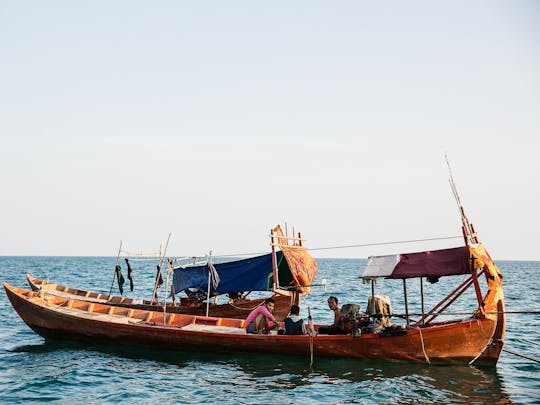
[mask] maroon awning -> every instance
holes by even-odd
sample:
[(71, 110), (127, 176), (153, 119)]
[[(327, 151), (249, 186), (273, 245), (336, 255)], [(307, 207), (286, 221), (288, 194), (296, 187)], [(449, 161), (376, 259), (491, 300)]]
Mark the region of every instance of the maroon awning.
[(464, 274), (470, 273), (469, 268), (469, 253), (467, 247), (463, 246), (462, 247), (405, 254), (399, 254), (400, 258), (391, 275), (386, 278), (398, 279), (420, 277), (437, 277)]

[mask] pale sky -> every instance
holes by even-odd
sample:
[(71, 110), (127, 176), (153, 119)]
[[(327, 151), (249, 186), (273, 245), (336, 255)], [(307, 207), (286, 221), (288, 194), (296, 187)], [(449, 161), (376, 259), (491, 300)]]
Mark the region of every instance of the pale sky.
[[(408, 2), (318, 1), (129, 1), (4, 1), (0, 2), (0, 255), (115, 255), (120, 239), (130, 251), (155, 251), (172, 231), (169, 254), (201, 254), (211, 249), (215, 255), (269, 251), (269, 228), (284, 221), (302, 232), (310, 248), (453, 236), (461, 234), (458, 211), (449, 186), (444, 155), (447, 151), (464, 207), (494, 259), (540, 260), (540, 1), (412, 1)], [(316, 257), (358, 257), (460, 245), (460, 239), (440, 243), (386, 246), (313, 252)]]

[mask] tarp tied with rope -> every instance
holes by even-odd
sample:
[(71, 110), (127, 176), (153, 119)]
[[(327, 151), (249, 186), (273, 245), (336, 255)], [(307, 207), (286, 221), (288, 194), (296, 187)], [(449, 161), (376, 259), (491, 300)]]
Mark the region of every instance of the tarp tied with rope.
[(486, 312), (488, 317), (494, 317), (497, 311), (504, 312), (504, 295), (502, 285), (502, 274), (483, 245), (480, 243), (469, 247), (470, 252), (475, 259), (475, 268), (484, 268), (488, 274), (487, 280), (488, 284), (488, 289), (490, 292), (484, 301), (484, 309)]
[[(207, 291), (209, 273), (212, 277), (212, 282), (210, 286), (210, 291), (211, 295), (221, 294), (233, 292), (256, 291), (267, 291), (271, 288), (270, 277), (272, 273), (272, 254), (268, 254), (242, 260), (223, 263), (213, 264), (214, 272), (206, 265), (174, 268), (173, 283), (175, 293), (179, 293), (188, 288), (194, 288)], [(278, 252), (278, 264), (283, 256), (282, 252)]]
[(431, 277), (435, 278), (439, 277), (466, 274), (470, 273), (469, 258), (469, 252), (466, 246), (456, 248), (401, 254), (381, 256), (371, 256), (361, 277), (365, 279), (371, 279), (382, 277), (393, 279), (399, 279), (425, 277)]
[[(272, 231), (277, 234), (277, 237), (275, 243), (282, 251), (292, 275), (292, 284), (297, 286), (304, 287), (304, 292), (308, 292), (306, 290), (312, 283), (318, 271), (318, 266), (315, 260), (305, 248), (296, 244), (290, 245), (288, 244), (288, 240), (284, 235), (279, 225)], [(280, 274), (280, 284), (282, 284), (281, 272)]]

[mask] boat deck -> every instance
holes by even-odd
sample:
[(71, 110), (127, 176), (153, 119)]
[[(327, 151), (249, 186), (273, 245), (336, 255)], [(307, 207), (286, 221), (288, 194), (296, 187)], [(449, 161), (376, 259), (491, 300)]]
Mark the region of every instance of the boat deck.
[(193, 323), (184, 326), (179, 329), (188, 331), (205, 332), (235, 334), (246, 335), (245, 329), (241, 328), (226, 326), (220, 326), (200, 324)]
[[(145, 320), (132, 315), (141, 311), (133, 310), (124, 310), (128, 313), (117, 314), (113, 313), (93, 312), (93, 308), (95, 304), (90, 304), (87, 309), (74, 308), (69, 305), (73, 302), (68, 300), (58, 305), (52, 305), (51, 309), (57, 312), (76, 317), (119, 324), (125, 324), (145, 326), (145, 325), (158, 326), (164, 326), (161, 322), (151, 322), (151, 315)], [(229, 334), (246, 335), (246, 331), (243, 327), (229, 326), (217, 324), (211, 324), (205, 323), (205, 318), (199, 321), (200, 317), (194, 316), (192, 322), (184, 325), (171, 325), (169, 322), (165, 327), (176, 328), (188, 331), (203, 332), (222, 333)], [(29, 299), (42, 303), (47, 301), (38, 296)], [(219, 322), (216, 318), (215, 323)]]

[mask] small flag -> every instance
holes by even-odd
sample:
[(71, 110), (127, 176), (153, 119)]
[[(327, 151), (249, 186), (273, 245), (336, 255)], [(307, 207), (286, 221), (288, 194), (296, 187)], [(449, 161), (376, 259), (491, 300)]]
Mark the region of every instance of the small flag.
[(214, 289), (216, 289), (220, 282), (220, 278), (218, 273), (217, 271), (211, 262), (208, 262), (209, 272), (209, 274), (211, 278), (212, 284)]

